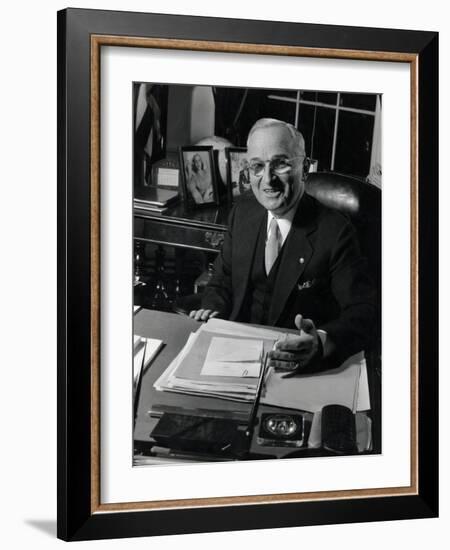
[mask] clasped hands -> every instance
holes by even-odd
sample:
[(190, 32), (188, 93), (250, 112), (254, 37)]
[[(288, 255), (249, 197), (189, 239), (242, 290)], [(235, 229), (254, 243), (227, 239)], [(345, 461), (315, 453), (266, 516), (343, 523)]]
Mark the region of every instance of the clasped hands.
[[(286, 372), (286, 376), (292, 376), (296, 374), (300, 374), (303, 370), (309, 370), (313, 363), (321, 358), (323, 353), (321, 341), (314, 323), (311, 319), (304, 319), (299, 313), (295, 318), (295, 324), (300, 333), (296, 334), (286, 333), (284, 339), (277, 341), (273, 350), (269, 352), (269, 361), (268, 366), (272, 367), (276, 370)], [(190, 312), (190, 317), (198, 321), (206, 321), (217, 316), (220, 312), (207, 309), (199, 309)]]

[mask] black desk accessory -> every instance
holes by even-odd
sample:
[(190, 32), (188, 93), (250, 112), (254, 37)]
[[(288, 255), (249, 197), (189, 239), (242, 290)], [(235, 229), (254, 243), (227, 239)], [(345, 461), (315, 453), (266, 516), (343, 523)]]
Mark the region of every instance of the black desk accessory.
[(328, 405), (322, 408), (321, 424), (322, 448), (337, 454), (350, 454), (357, 451), (356, 440), (356, 430), (355, 417), (352, 411), (347, 407), (340, 405)]
[(151, 439), (159, 446), (175, 451), (179, 451), (199, 453), (207, 453), (215, 456), (232, 457), (242, 459), (248, 459), (269, 458), (269, 456), (250, 452), (250, 448), (254, 430), (257, 420), (257, 413), (268, 363), (268, 353), (264, 358), (259, 378), (255, 397), (246, 428), (241, 420), (214, 416), (198, 415), (167, 412), (162, 413), (157, 424), (150, 434)]
[[(264, 413), (261, 417), (260, 427), (256, 443), (261, 446), (294, 447), (301, 447), (304, 442), (304, 418), (302, 414), (280, 413)], [(258, 383), (255, 399), (250, 416), (246, 434), (251, 444), (253, 434), (257, 421), (257, 414), (263, 387), (266, 376), (268, 365), (269, 356), (268, 352), (265, 356)]]
[(291, 447), (302, 447), (305, 441), (304, 418), (303, 414), (277, 413), (264, 413), (261, 417), (260, 427), (257, 439), (257, 444), (264, 446)]
[(234, 455), (246, 448), (244, 430), (241, 423), (237, 420), (223, 418), (198, 416), (186, 414), (163, 413), (157, 424), (151, 433), (151, 438), (160, 446), (176, 450), (224, 455)]

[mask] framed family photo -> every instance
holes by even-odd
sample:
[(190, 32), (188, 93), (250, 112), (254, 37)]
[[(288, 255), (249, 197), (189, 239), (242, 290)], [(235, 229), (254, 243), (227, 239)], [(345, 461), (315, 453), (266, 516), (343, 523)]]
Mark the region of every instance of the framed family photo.
[(215, 175), (213, 148), (212, 146), (193, 146), (189, 147), (182, 147), (180, 150), (180, 163), (183, 168), (183, 190), (186, 200), (187, 206), (191, 208), (201, 206), (214, 205), (218, 205), (218, 193)]
[(434, 517), (438, 515), (437, 326), (437, 128), (438, 36), (432, 32), (348, 27), (73, 9), (58, 12), (58, 535), (64, 541)]
[(237, 197), (242, 195), (250, 190), (250, 174), (246, 148), (240, 147), (230, 147), (226, 149), (227, 159), (228, 178), (227, 183), (230, 199), (233, 200)]

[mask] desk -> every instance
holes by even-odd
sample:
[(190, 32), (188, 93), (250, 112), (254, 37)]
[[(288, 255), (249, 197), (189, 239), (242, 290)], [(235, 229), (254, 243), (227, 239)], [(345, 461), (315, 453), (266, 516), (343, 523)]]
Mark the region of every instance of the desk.
[(134, 239), (141, 242), (146, 242), (184, 248), (188, 248), (218, 253), (221, 248), (227, 228), (227, 221), (231, 208), (231, 204), (226, 204), (189, 211), (183, 201), (161, 214), (134, 208)]
[[(194, 290), (194, 282), (206, 266), (208, 262), (212, 262), (215, 256), (221, 249), (227, 229), (227, 221), (231, 208), (231, 204), (226, 204), (192, 210), (188, 210), (184, 202), (180, 202), (166, 211), (162, 214), (135, 208), (134, 213), (134, 236), (135, 280), (143, 282), (147, 285), (136, 289), (135, 301), (141, 305), (153, 306), (153, 296), (156, 284), (161, 281), (168, 295), (163, 309), (172, 310), (171, 302), (178, 297), (176, 286), (182, 295), (190, 295)], [(203, 266), (186, 266), (185, 257), (188, 249), (205, 253), (210, 257), (202, 260)], [(159, 252), (155, 255), (153, 270), (148, 266), (146, 268), (145, 249), (145, 244), (155, 244), (159, 246)], [(174, 247), (176, 263), (167, 269), (164, 246)], [(158, 300), (162, 309), (164, 301)]]
[(149, 441), (149, 434), (155, 423), (148, 414), (155, 406), (163, 404), (165, 407), (186, 408), (193, 410), (199, 408), (213, 410), (220, 409), (241, 415), (243, 419), (247, 418), (250, 412), (251, 405), (247, 403), (238, 403), (233, 401), (219, 400), (215, 398), (192, 396), (169, 392), (160, 392), (154, 389), (153, 384), (179, 352), (185, 344), (190, 333), (196, 331), (199, 327), (199, 323), (187, 317), (160, 311), (142, 309), (134, 316), (134, 333), (146, 337), (161, 339), (165, 345), (143, 376), (138, 406), (134, 437), (136, 441), (141, 442)]
[[(152, 310), (141, 309), (134, 317), (134, 333), (146, 337), (161, 339), (165, 345), (143, 376), (138, 404), (134, 436), (135, 443), (141, 448), (145, 448), (147, 441), (150, 448), (150, 433), (158, 420), (149, 416), (149, 411), (161, 404), (165, 407), (182, 408), (192, 411), (200, 409), (225, 411), (244, 422), (248, 419), (252, 404), (207, 397), (194, 396), (168, 392), (159, 392), (154, 389), (153, 384), (182, 348), (186, 341), (190, 332), (196, 331), (199, 327), (199, 323), (187, 317), (169, 313)], [(255, 445), (256, 429), (251, 447), (252, 451), (280, 458), (290, 453), (295, 449), (283, 447), (262, 447)], [(303, 449), (304, 456), (314, 456), (327, 454), (320, 450), (313, 450)], [(361, 415), (358, 422), (360, 432), (367, 429), (367, 424)], [(258, 416), (264, 412), (277, 411), (275, 407), (261, 406)], [(367, 437), (366, 433), (361, 437)]]

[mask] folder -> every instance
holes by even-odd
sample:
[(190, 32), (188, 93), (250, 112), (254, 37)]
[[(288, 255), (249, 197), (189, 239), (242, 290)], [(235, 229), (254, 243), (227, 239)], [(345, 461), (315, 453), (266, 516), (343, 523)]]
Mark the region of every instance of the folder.
[[(239, 343), (249, 339), (263, 340), (264, 353), (271, 349), (275, 341), (284, 335), (282, 331), (216, 319), (211, 319), (190, 336), (186, 344), (179, 354), (153, 385), (158, 391), (168, 391), (195, 395), (215, 397), (231, 400), (252, 402), (256, 394), (257, 378), (246, 377), (202, 375), (202, 370), (213, 338), (234, 339), (235, 349), (239, 350)], [(353, 356), (336, 369), (312, 375), (298, 376), (285, 379), (282, 374), (270, 369), (266, 382), (266, 386), (261, 399), (262, 404), (298, 409), (314, 412), (329, 404), (343, 404), (354, 411), (370, 409), (366, 365), (363, 352)]]

